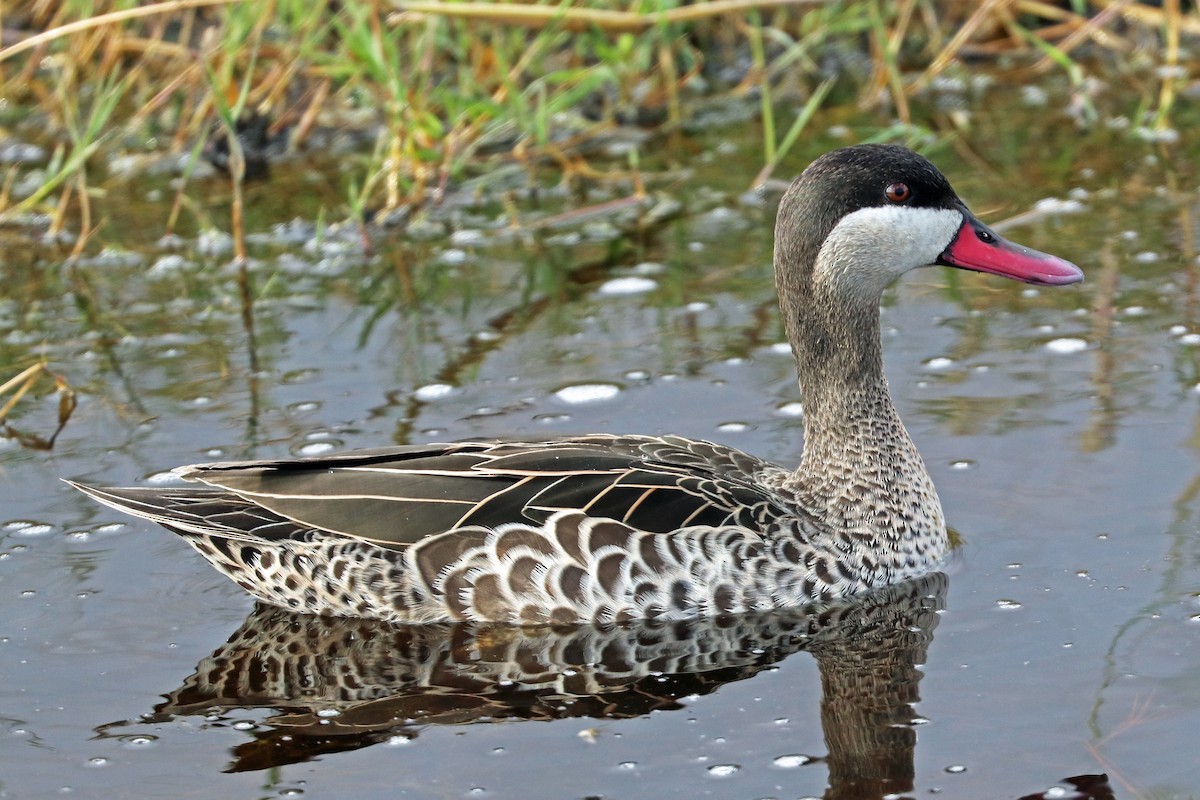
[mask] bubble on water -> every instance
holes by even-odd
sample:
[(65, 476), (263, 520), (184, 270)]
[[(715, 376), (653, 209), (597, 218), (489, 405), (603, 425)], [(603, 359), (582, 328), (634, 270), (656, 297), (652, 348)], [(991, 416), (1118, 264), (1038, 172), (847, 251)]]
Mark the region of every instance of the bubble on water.
[(1182, 345), (1193, 346), (1200, 344), (1200, 333), (1189, 333), (1179, 336), (1177, 341)]
[(232, 723), (231, 727), (236, 730), (241, 731), (248, 731), (256, 729), (258, 727), (257, 723), (250, 720), (240, 720)]
[(179, 477), (172, 471), (165, 471), (152, 474), (146, 478), (146, 483), (153, 484), (174, 483), (178, 481)]
[(751, 427), (748, 423), (742, 422), (733, 421), (719, 424), (716, 429), (721, 432), (730, 433), (743, 432), (750, 429)]
[(436, 261), (442, 264), (450, 266), (457, 266), (466, 263), (470, 257), (468, 253), (464, 250), (456, 248), (451, 248), (441, 252), (436, 258)]
[(428, 402), (444, 398), (454, 393), (455, 387), (451, 385), (442, 383), (434, 383), (419, 387), (414, 391), (413, 395), (416, 400), (423, 402)]
[(954, 365), (954, 360), (947, 357), (934, 357), (924, 362), (927, 368), (935, 370), (940, 370), (948, 368)]
[(707, 310), (712, 306), (708, 303), (703, 301), (696, 301), (688, 303), (684, 309), (690, 313), (699, 313)]
[(996, 601), (998, 608), (1006, 610), (1012, 610), (1019, 609), (1022, 607), (1021, 603), (1013, 600), (1005, 599), (1001, 599)]
[(1162, 256), (1158, 253), (1153, 251), (1140, 251), (1133, 256), (1133, 261), (1140, 263), (1154, 263), (1160, 260)]
[(1066, 337), (1051, 340), (1045, 344), (1045, 348), (1051, 352), (1057, 354), (1071, 354), (1083, 351), (1088, 348), (1088, 343), (1085, 339)]
[(625, 372), (622, 376), (628, 380), (640, 382), (648, 381), (652, 376), (648, 370), (635, 369)]
[(105, 767), (111, 764), (111, 759), (101, 756), (89, 758), (86, 762), (86, 766), (93, 767)]
[(950, 469), (961, 471), (968, 470), (974, 467), (976, 462), (968, 459), (961, 459), (950, 462)]
[(449, 238), (450, 243), (458, 247), (468, 247), (481, 245), (486, 242), (486, 235), (482, 230), (474, 229), (460, 229), (453, 232)]
[(632, 770), (636, 769), (638, 765), (636, 761), (623, 761), (617, 765), (619, 769), (624, 770)]
[(633, 272), (640, 275), (649, 275), (660, 274), (666, 271), (667, 267), (663, 264), (659, 262), (641, 262), (632, 268)]
[(779, 355), (784, 355), (788, 356), (792, 355), (791, 345), (787, 342), (778, 342), (773, 344), (768, 348), (771, 353)]
[(723, 764), (719, 765), (714, 765), (707, 768), (708, 774), (714, 777), (721, 778), (725, 778), (730, 777), (737, 773), (740, 769), (740, 765), (728, 764)]
[(144, 748), (154, 745), (157, 741), (157, 737), (145, 734), (122, 736), (121, 741), (130, 748)]
[(1022, 102), (1027, 106), (1034, 107), (1039, 107), (1044, 106), (1048, 103), (1049, 97), (1046, 91), (1040, 87), (1029, 84), (1022, 86), (1021, 95)]
[(323, 718), (333, 718), (341, 716), (341, 711), (335, 708), (327, 708), (325, 709), (321, 709), (316, 712), (316, 716)]
[(776, 757), (772, 762), (775, 767), (789, 769), (807, 765), (815, 760), (810, 756), (802, 754), (789, 754)]
[(553, 394), (561, 402), (573, 405), (607, 401), (617, 397), (622, 388), (614, 384), (581, 384), (562, 388)]
[(3, 530), (10, 532), (18, 536), (25, 537), (35, 537), (44, 535), (53, 531), (53, 527), (46, 523), (37, 522), (25, 520), (16, 520), (4, 524)]
[(967, 772), (967, 767), (963, 765), (956, 764), (945, 767), (944, 771), (951, 774), (959, 774)]
[(1152, 128), (1140, 126), (1133, 129), (1133, 135), (1139, 139), (1148, 142), (1162, 144), (1173, 144), (1179, 141), (1180, 135), (1178, 130), (1171, 128)]
[(409, 745), (412, 741), (412, 737), (404, 734), (396, 734), (391, 736), (386, 740), (385, 745), (395, 747)]
[(778, 416), (798, 418), (803, 416), (804, 408), (803, 404), (799, 402), (787, 402), (777, 407), (775, 412)]
[(294, 449), (295, 454), (299, 456), (314, 456), (326, 453), (335, 449), (337, 445), (333, 442), (327, 441), (317, 441), (308, 443)]
[(1042, 199), (1034, 203), (1034, 209), (1043, 214), (1072, 214), (1082, 212), (1085, 207), (1082, 203), (1075, 199), (1064, 199), (1051, 197)]
[(612, 279), (599, 286), (598, 293), (607, 296), (618, 296), (639, 294), (651, 291), (658, 287), (658, 282), (649, 278), (637, 276), (629, 276)]

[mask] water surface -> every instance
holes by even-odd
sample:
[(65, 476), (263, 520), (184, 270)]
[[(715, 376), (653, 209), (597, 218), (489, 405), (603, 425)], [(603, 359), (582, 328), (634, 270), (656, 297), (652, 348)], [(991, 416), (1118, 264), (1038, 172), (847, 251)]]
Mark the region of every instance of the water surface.
[[(1200, 792), (1195, 746), (1200, 723), (1200, 448), (1197, 423), (1200, 347), (1192, 215), (1196, 152), (1139, 143), (1118, 130), (1076, 135), (1059, 120), (1013, 108), (980, 117), (964, 149), (942, 148), (936, 157), (969, 203), (990, 222), (1025, 212), (1044, 196), (1079, 202), (1079, 213), (1046, 215), (1006, 231), (1014, 239), (1077, 261), (1089, 275), (1083, 286), (1053, 291), (933, 268), (910, 276), (884, 298), (884, 350), (894, 399), (928, 464), (962, 544), (939, 583), (913, 594), (914, 619), (891, 614), (875, 654), (813, 649), (812, 630), (790, 639), (769, 626), (648, 690), (662, 666), (620, 680), (588, 661), (615, 689), (582, 693), (569, 662), (544, 663), (549, 693), (506, 692), (484, 657), (509, 639), (453, 633), (438, 674), (491, 680), (488, 713), (478, 711), (478, 687), (460, 686), (435, 714), (427, 692), (382, 680), (381, 696), (423, 704), (416, 723), (388, 725), (356, 706), (359, 738), (321, 745), (319, 731), (351, 713), (314, 688), (308, 705), (260, 691), (241, 708), (192, 690), (238, 629), (262, 632), (249, 598), (169, 533), (95, 505), (57, 479), (119, 484), (156, 480), (178, 463), (462, 438), (605, 432), (674, 433), (720, 441), (788, 465), (801, 453), (799, 394), (775, 309), (770, 258), (771, 201), (742, 196), (755, 168), (728, 169), (746, 146), (699, 138), (686, 182), (669, 189), (679, 208), (642, 233), (621, 213), (545, 226), (537, 236), (511, 235), (502, 203), (481, 202), (435, 213), (430, 236), (380, 238), (377, 254), (363, 255), (355, 232), (312, 234), (302, 223), (255, 244), (257, 376), (251, 374), (233, 273), (221, 248), (187, 239), (177, 252), (146, 245), (159, 235), (144, 223), (119, 245), (130, 250), (69, 267), (7, 258), (0, 312), (0, 364), (44, 353), (79, 391), (80, 407), (49, 453), (0, 441), (0, 797), (734, 797), (879, 796), (884, 789), (846, 776), (842, 734), (860, 729), (830, 712), (830, 697), (849, 697), (850, 714), (878, 698), (889, 725), (914, 734), (883, 741), (875, 758), (903, 796), (1016, 797), (1043, 791), (1072, 776), (1107, 773), (1118, 797), (1195, 798)], [(877, 658), (895, 658), (893, 680), (830, 693), (828, 670)], [(27, 402), (13, 424), (32, 433), (52, 430), (56, 399)], [(341, 628), (308, 631), (302, 618), (277, 629), (330, 648), (363, 636)], [(527, 226), (571, 208), (554, 194), (523, 206)], [(822, 133), (793, 157), (794, 170), (837, 139)], [(890, 647), (897, 629), (917, 637)]]

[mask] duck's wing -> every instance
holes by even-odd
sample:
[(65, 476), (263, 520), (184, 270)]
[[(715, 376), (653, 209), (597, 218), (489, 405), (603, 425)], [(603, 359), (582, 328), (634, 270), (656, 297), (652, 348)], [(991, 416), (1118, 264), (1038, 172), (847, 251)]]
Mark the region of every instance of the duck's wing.
[[(434, 534), (465, 527), (492, 528), (509, 522), (541, 523), (557, 510), (583, 510), (588, 516), (615, 519), (641, 531), (668, 532), (687, 526), (734, 524), (757, 528), (790, 509), (760, 478), (781, 472), (776, 466), (733, 449), (678, 437), (595, 436), (527, 443), (481, 442), (409, 446), (295, 460), (202, 464), (179, 469), (181, 476), (224, 492), (188, 496), (186, 489), (173, 490), (172, 504), (189, 503), (188, 514), (204, 513), (237, 527), (250, 522), (256, 535), (265, 538), (292, 537), (307, 530), (330, 532), (390, 546), (408, 545)], [(151, 491), (166, 496), (170, 490), (141, 490), (137, 502), (152, 504)], [(169, 524), (160, 514), (144, 510), (141, 515)], [(225, 491), (228, 508), (218, 508)], [(281, 519), (295, 523), (291, 527), (274, 523)]]

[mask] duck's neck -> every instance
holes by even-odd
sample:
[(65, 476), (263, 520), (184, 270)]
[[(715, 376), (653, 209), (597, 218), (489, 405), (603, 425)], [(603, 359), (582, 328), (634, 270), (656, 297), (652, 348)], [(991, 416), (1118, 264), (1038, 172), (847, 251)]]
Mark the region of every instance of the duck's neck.
[(900, 551), (912, 554), (915, 548), (922, 563), (939, 558), (946, 551), (946, 532), (940, 501), (924, 464), (891, 401), (882, 368), (878, 296), (851, 296), (818, 282), (811, 286), (808, 300), (785, 310), (786, 326), (796, 357), (804, 406), (805, 445), (801, 462), (792, 479), (793, 487), (808, 510), (836, 528), (864, 534), (877, 546), (889, 544)]

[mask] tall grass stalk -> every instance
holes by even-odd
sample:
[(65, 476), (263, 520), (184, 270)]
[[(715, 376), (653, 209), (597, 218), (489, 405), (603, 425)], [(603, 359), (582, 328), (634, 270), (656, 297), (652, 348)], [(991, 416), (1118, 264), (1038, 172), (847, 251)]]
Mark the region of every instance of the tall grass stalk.
[(822, 106), (826, 97), (836, 81), (831, 77), (825, 81), (814, 90), (794, 120), (782, 140), (771, 148), (772, 155), (754, 180), (752, 188), (760, 187), (770, 178), (774, 170), (798, 139), (801, 133), (811, 121), (813, 117)]

